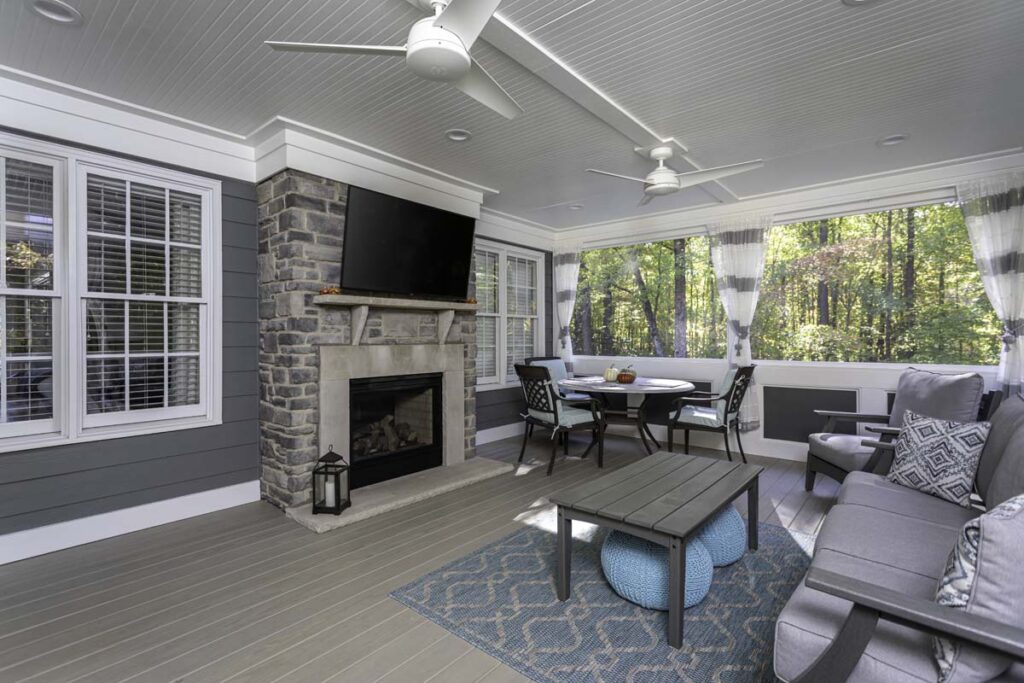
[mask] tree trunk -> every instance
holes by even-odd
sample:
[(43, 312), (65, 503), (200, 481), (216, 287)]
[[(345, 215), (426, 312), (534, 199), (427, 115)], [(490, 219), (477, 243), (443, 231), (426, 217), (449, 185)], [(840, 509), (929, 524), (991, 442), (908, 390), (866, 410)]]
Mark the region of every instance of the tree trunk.
[(674, 337), (673, 344), (675, 357), (684, 358), (688, 356), (687, 323), (687, 293), (686, 288), (687, 284), (686, 269), (686, 239), (676, 239), (673, 243), (674, 285)]
[(886, 251), (886, 268), (883, 339), (883, 360), (890, 360), (892, 351), (892, 315), (894, 288), (892, 228), (893, 224), (893, 210), (887, 212), (885, 231)]
[[(829, 325), (829, 297), (828, 284), (825, 278), (824, 269), (824, 265), (821, 265), (822, 271), (819, 275), (817, 286), (817, 325)], [(824, 252), (828, 245), (829, 229), (828, 220), (824, 219), (819, 221), (818, 226), (818, 239), (819, 251)]]
[(631, 248), (628, 253), (631, 266), (640, 298), (641, 307), (645, 317), (655, 356), (662, 357), (666, 356), (665, 347), (658, 326), (655, 312), (650, 299), (648, 288), (641, 271), (639, 249)]
[(614, 343), (612, 333), (612, 328), (614, 316), (614, 302), (612, 294), (612, 283), (608, 279), (604, 284), (602, 295), (603, 295), (603, 308), (601, 338), (601, 354), (607, 356), (615, 355)]
[(912, 341), (914, 336), (912, 330), (915, 323), (915, 292), (916, 270), (915, 261), (916, 217), (914, 208), (906, 208), (906, 252), (903, 271), (903, 300), (904, 318), (903, 323), (908, 345), (907, 353), (908, 357), (913, 355)]
[(581, 355), (593, 355), (593, 333), (591, 285), (587, 268), (585, 263), (581, 263), (579, 280), (581, 284), (578, 295), (580, 350)]

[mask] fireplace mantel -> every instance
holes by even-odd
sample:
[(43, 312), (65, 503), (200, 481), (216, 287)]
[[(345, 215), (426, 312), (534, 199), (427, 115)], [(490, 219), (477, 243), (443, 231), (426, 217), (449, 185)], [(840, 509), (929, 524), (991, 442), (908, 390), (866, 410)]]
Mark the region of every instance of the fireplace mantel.
[(313, 297), (313, 303), (322, 306), (347, 307), (351, 309), (352, 324), (351, 343), (355, 346), (359, 345), (368, 316), (370, 308), (379, 308), (434, 311), (437, 316), (438, 343), (443, 344), (454, 320), (455, 312), (477, 310), (477, 303), (415, 299), (405, 299), (343, 294), (323, 294)]

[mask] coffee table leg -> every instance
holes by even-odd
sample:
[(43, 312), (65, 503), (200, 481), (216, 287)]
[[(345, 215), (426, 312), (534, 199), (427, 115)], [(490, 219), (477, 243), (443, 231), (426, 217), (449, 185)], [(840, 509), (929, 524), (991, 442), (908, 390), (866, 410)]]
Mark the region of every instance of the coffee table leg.
[(748, 549), (755, 552), (758, 548), (758, 510), (759, 506), (758, 483), (758, 477), (755, 477), (748, 490), (748, 499), (747, 503), (748, 513)]
[(669, 549), (670, 571), (670, 580), (668, 640), (670, 646), (677, 649), (681, 648), (683, 637), (684, 603), (686, 563), (686, 544), (684, 539), (673, 537)]
[(557, 516), (557, 535), (556, 592), (558, 600), (563, 601), (568, 599), (570, 591), (572, 532), (572, 520), (564, 515), (563, 509), (559, 506)]

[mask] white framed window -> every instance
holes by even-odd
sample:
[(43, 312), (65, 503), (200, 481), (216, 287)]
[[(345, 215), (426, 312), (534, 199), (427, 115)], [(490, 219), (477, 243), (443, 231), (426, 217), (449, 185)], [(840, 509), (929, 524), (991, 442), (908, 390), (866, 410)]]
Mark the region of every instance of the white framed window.
[(0, 270), (0, 313), (6, 326), (0, 362), (0, 451), (209, 425), (220, 423), (220, 182), (56, 145), (0, 135), (0, 178), (4, 178), (0, 202), (0, 243), (4, 256)]
[(476, 299), (478, 303), (477, 318), (477, 385), (503, 386), (516, 382), (514, 365), (529, 357), (543, 354), (544, 308), (544, 261), (541, 253), (510, 246), (478, 240), (475, 250)]

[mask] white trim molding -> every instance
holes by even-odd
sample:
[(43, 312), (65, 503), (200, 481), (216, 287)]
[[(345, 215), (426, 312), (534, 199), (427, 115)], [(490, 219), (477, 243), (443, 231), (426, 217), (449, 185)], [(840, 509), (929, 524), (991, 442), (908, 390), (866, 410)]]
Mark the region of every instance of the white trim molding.
[(478, 431), (476, 438), (476, 445), (479, 446), (508, 438), (522, 436), (525, 426), (525, 422), (520, 419), (512, 423)]
[(258, 480), (242, 483), (132, 507), (16, 532), (0, 536), (0, 565), (177, 521), (241, 505), (260, 501), (260, 485)]

